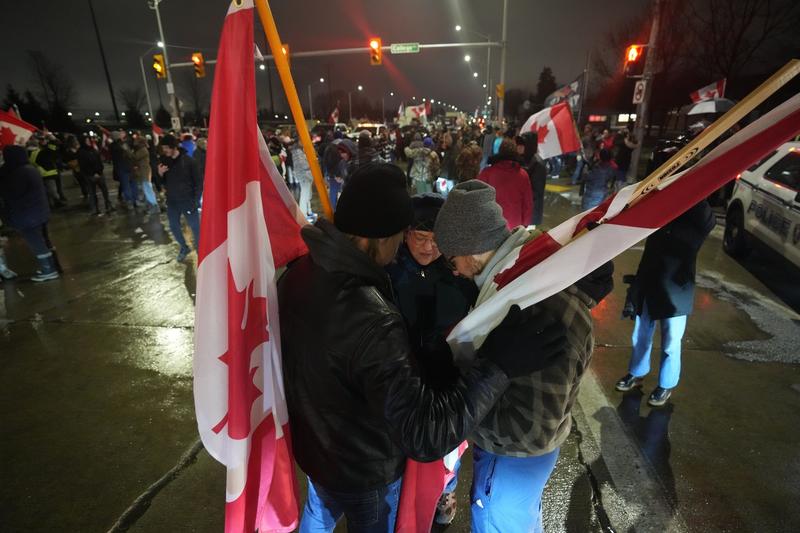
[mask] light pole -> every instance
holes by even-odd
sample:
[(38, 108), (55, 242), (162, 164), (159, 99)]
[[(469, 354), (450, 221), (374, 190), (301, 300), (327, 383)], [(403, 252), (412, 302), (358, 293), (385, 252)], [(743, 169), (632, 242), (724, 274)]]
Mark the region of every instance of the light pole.
[[(155, 47), (151, 46), (145, 53), (139, 56), (140, 67), (141, 69), (146, 98), (150, 120), (152, 121), (154, 116), (150, 97), (149, 88), (143, 63), (143, 57), (149, 54)], [(159, 46), (164, 44), (159, 42)]]
[(163, 46), (163, 52), (166, 71), (167, 81), (166, 85), (168, 94), (170, 98), (172, 128), (175, 130), (180, 130), (181, 124), (177, 99), (175, 92), (171, 74), (167, 50), (166, 40), (164, 37), (163, 28), (160, 16), (159, 5), (165, 0), (149, 0), (149, 7), (155, 11), (160, 40)]
[[(491, 84), (490, 78), (491, 74), (491, 46), (487, 46), (487, 57), (486, 78), (486, 82), (484, 85), (484, 89), (486, 89), (486, 95), (488, 99)], [(486, 42), (491, 42), (491, 36), (471, 29), (467, 30), (484, 39), (488, 41)], [(456, 25), (454, 29), (458, 32), (462, 31), (463, 27), (460, 25)], [(468, 54), (465, 59), (468, 63), (470, 60)]]
[[(348, 111), (349, 121), (352, 122), (352, 91), (348, 91)], [(359, 92), (363, 91), (363, 86), (358, 84), (357, 89)]]
[[(313, 82), (308, 84), (308, 89), (309, 111), (309, 119), (313, 120), (313, 113), (312, 90), (312, 86)], [(324, 85), (325, 79), (323, 77), (319, 78), (319, 82)]]

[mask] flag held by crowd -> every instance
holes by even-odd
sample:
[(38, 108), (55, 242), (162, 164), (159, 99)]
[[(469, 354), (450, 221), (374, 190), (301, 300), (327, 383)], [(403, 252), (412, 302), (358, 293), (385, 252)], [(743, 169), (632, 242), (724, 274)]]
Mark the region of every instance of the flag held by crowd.
[(537, 135), (539, 156), (544, 159), (567, 153), (578, 151), (581, 146), (570, 108), (567, 103), (563, 102), (546, 108), (530, 116), (520, 130), (521, 134), (530, 132)]
[(469, 352), (479, 345), (488, 333), (501, 322), (511, 305), (530, 306), (566, 288), (676, 218), (793, 136), (800, 133), (800, 94), (796, 96), (740, 131), (718, 146), (694, 166), (663, 181), (660, 186), (633, 205), (627, 207), (638, 185), (634, 184), (624, 188), (595, 208), (577, 215), (525, 245), (517, 257), (511, 257), (493, 282), (498, 286), (498, 292), (474, 310), (453, 329), (448, 338), (455, 353)]
[(298, 523), (297, 493), (281, 367), (279, 318), (277, 305), (276, 270), (307, 250), (298, 232), (305, 219), (271, 160), (257, 123), (253, 42), (253, 0), (241, 0), (231, 3), (222, 30), (212, 99), (198, 268), (195, 328), (194, 393), (199, 433), (209, 454), (227, 467), (225, 533), (290, 532)]
[(8, 112), (0, 110), (0, 150), (6, 145), (23, 145), (28, 141), (31, 136), (38, 128), (20, 119), (15, 112), (11, 111)]
[(583, 74), (570, 83), (558, 89), (546, 97), (544, 102), (545, 106), (552, 106), (565, 101), (568, 103), (573, 112), (581, 108), (581, 86), (583, 79)]
[(693, 103), (696, 103), (717, 98), (723, 98), (724, 96), (726, 85), (726, 79), (723, 79), (703, 87), (689, 94)]

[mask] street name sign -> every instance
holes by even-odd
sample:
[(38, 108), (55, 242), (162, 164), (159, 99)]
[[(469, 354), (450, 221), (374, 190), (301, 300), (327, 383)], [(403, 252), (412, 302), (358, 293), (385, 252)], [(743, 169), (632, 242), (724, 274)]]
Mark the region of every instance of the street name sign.
[(419, 53), (420, 47), (419, 43), (412, 42), (410, 43), (395, 43), (390, 45), (390, 52), (393, 54), (398, 54)]

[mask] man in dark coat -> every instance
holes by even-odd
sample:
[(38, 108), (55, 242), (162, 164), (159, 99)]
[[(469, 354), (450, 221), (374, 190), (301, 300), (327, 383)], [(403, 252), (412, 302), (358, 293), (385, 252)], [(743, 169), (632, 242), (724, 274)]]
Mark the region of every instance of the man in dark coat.
[(3, 149), (4, 164), (0, 169), (0, 213), (4, 222), (19, 232), (39, 262), (40, 268), (30, 280), (39, 282), (57, 279), (59, 274), (53, 253), (47, 239), (46, 226), (50, 215), (47, 196), (41, 174), (33, 165), (29, 164), (25, 148), (14, 145), (6, 145)]
[(659, 384), (650, 395), (648, 402), (651, 406), (663, 406), (670, 397), (672, 389), (677, 386), (680, 377), (681, 357), (681, 344), (688, 316), (693, 309), (697, 253), (716, 223), (708, 201), (703, 200), (676, 219), (654, 233), (647, 239), (639, 267), (628, 294), (635, 321), (632, 338), (633, 348), (628, 373), (616, 383), (616, 389), (624, 392), (641, 385), (642, 379), (650, 371), (650, 357), (656, 323), (661, 323), (661, 357)]
[(177, 258), (179, 262), (184, 260), (191, 250), (187, 244), (183, 235), (181, 223), (181, 216), (185, 218), (193, 234), (195, 247), (199, 245), (199, 229), (200, 224), (198, 208), (201, 191), (200, 187), (201, 179), (196, 163), (179, 145), (177, 138), (171, 135), (166, 135), (160, 143), (164, 156), (158, 166), (158, 174), (163, 178), (166, 191), (167, 207), (167, 215), (171, 232), (175, 240), (180, 246), (180, 251)]
[(406, 458), (433, 462), (458, 446), (491, 409), (512, 378), (542, 367), (560, 354), (560, 347), (532, 349), (538, 332), (543, 330), (563, 338), (565, 331), (528, 313), (510, 315), (522, 328), (510, 328), (506, 320), (481, 348), (482, 358), (446, 387), (432, 387), (418, 370), (402, 317), (395, 306), (390, 280), (383, 268), (393, 259), (406, 229), (413, 219), (403, 171), (391, 164), (372, 164), (355, 170), (341, 196), (333, 225), (324, 219), (301, 230), (310, 253), (292, 262), (278, 284), (284, 380), (289, 416), (292, 421), (292, 446), (298, 465), (309, 477), (309, 493), (299, 531), (333, 531), (338, 520), (346, 515), (350, 532), (393, 531)]
[(97, 189), (99, 188), (102, 194), (104, 201), (106, 213), (110, 213), (116, 210), (110, 201), (108, 188), (105, 181), (103, 164), (99, 153), (92, 143), (92, 138), (88, 135), (83, 136), (83, 142), (77, 154), (78, 170), (87, 184), (87, 194), (89, 198), (93, 216), (100, 216), (101, 214), (97, 197)]

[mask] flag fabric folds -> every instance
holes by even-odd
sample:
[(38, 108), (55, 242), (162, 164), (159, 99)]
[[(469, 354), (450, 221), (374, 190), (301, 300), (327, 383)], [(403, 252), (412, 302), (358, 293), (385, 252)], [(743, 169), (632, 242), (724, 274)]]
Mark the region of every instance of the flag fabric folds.
[(726, 79), (724, 78), (690, 93), (690, 97), (693, 103), (697, 103), (703, 101), (718, 98), (723, 98), (724, 96), (726, 84)]
[(521, 128), (520, 133), (532, 133), (537, 134), (538, 144), (538, 152), (541, 158), (546, 159), (566, 153), (578, 151), (581, 146), (570, 108), (567, 103), (563, 102), (546, 108), (530, 116)]
[(331, 113), (330, 117), (329, 118), (329, 122), (335, 124), (339, 121), (339, 110), (337, 106)]
[(208, 453), (227, 467), (225, 533), (291, 532), (298, 524), (297, 492), (281, 366), (279, 317), (277, 305), (276, 270), (307, 251), (298, 231), (306, 220), (271, 160), (257, 123), (253, 42), (253, 0), (236, 0), (230, 5), (222, 30), (212, 98), (198, 264), (195, 327), (194, 394), (199, 433)]
[(0, 110), (0, 150), (6, 145), (23, 145), (28, 141), (31, 136), (38, 128), (22, 120), (13, 112), (8, 112)]
[(564, 289), (673, 220), (800, 131), (800, 96), (799, 94), (724, 141), (694, 166), (665, 180), (659, 187), (631, 206), (626, 206), (639, 184), (633, 184), (621, 190), (598, 206), (575, 216), (525, 245), (516, 257), (510, 257), (502, 271), (493, 280), (499, 289), (496, 294), (476, 308), (451, 331), (448, 341), (456, 354), (471, 353), (502, 320), (512, 304), (528, 307)]

